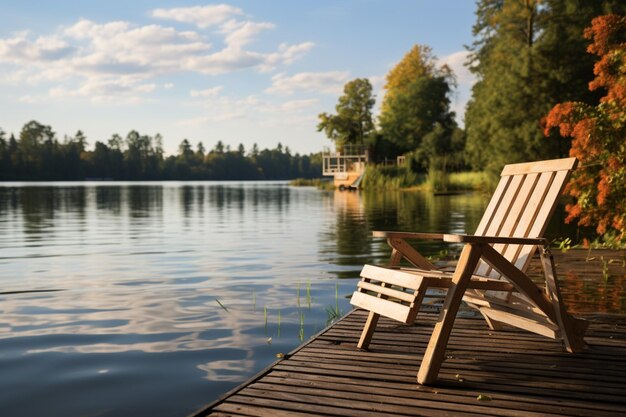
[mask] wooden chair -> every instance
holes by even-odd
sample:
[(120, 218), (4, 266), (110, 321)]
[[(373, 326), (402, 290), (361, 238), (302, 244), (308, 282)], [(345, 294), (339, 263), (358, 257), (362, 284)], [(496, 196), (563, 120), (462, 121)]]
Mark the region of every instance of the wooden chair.
[[(454, 320), (462, 300), (480, 312), (493, 330), (507, 324), (559, 340), (567, 351), (578, 352), (584, 348), (584, 334), (587, 323), (568, 314), (562, 302), (554, 264), (547, 241), (542, 237), (562, 191), (577, 162), (575, 158), (560, 159), (508, 165), (504, 167), (496, 190), (474, 235), (461, 235), (428, 233), (374, 232), (374, 237), (385, 237), (392, 250), (389, 266), (384, 267), (365, 265), (361, 273), (362, 278), (351, 300), (351, 304), (370, 311), (358, 345), (364, 349), (368, 347), (380, 314), (405, 323), (414, 322), (427, 289), (432, 287), (448, 289), (445, 300), (422, 361), (417, 378), (420, 384), (433, 384), (437, 378)], [(435, 239), (464, 245), (454, 273), (439, 270), (407, 243), (408, 239)], [(545, 291), (537, 286), (525, 273), (531, 259), (538, 247), (546, 280)], [(404, 268), (399, 266), (403, 258), (416, 268)]]

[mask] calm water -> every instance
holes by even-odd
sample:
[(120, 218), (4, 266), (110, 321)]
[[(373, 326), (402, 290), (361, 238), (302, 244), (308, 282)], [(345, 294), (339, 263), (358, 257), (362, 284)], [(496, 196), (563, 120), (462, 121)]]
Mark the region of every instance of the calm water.
[[(360, 268), (365, 262), (384, 262), (389, 253), (384, 242), (371, 240), (371, 231), (392, 229), (470, 233), (476, 226), (488, 201), (479, 194), (439, 197), (418, 193), (372, 193), (326, 192), (308, 188), (292, 188), (283, 183), (96, 183), (32, 185), (6, 184), (0, 188), (0, 416), (184, 416), (233, 387), (274, 361), (278, 353), (287, 353), (350, 309), (347, 298), (353, 291)], [(427, 255), (437, 254), (444, 246), (432, 244), (420, 248)], [(553, 226), (551, 233), (560, 237), (570, 232)]]

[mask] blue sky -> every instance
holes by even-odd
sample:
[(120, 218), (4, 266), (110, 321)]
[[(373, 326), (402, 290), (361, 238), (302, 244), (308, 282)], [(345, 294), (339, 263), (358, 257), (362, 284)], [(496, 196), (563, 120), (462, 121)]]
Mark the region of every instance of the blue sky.
[(471, 0), (233, 1), (223, 4), (198, 1), (85, 1), (1, 1), (0, 6), (3, 23), (0, 27), (0, 129), (17, 135), (23, 124), (33, 119), (52, 126), (60, 138), (82, 129), (92, 147), (96, 140), (105, 141), (115, 132), (124, 136), (132, 129), (148, 135), (162, 134), (166, 153), (175, 153), (181, 140), (187, 137), (194, 145), (201, 141), (211, 149), (219, 139), (234, 148), (241, 142), (249, 150), (253, 143), (273, 149), (279, 141), (296, 153), (317, 152), (331, 143), (316, 128), (318, 113), (333, 112), (344, 83), (358, 77), (369, 77), (375, 88), (378, 106), (384, 94), (384, 75), (416, 44), (429, 45), (442, 63), (448, 63), (457, 75), (459, 85), (452, 102), (460, 123), (473, 79), (462, 64), (466, 59), (465, 45), (470, 44), (475, 5)]

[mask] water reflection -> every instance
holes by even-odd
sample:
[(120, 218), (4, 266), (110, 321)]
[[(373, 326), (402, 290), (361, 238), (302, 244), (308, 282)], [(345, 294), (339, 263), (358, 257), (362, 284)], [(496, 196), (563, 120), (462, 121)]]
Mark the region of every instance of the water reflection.
[[(343, 255), (337, 258), (337, 264), (359, 266), (365, 262), (384, 263), (390, 254), (388, 246), (383, 239), (371, 240), (371, 230), (389, 230), (464, 233), (471, 233), (477, 226), (488, 201), (485, 196), (478, 194), (468, 194), (440, 197), (427, 193), (405, 192), (398, 191), (390, 192), (366, 192), (358, 193), (337, 191), (327, 197), (326, 205), (332, 203), (337, 219), (325, 232), (322, 240), (335, 241), (324, 248), (323, 253)], [(441, 242), (431, 241), (417, 241), (416, 246), (426, 255), (435, 255), (443, 249), (450, 248)]]
[[(346, 297), (352, 292), (363, 262), (385, 262), (390, 253), (384, 241), (371, 239), (371, 230), (396, 230), (472, 232), (486, 206), (486, 197), (471, 194), (445, 197), (403, 192), (375, 193), (325, 192), (304, 188), (292, 188), (283, 183), (115, 183), (0, 186), (0, 325), (0, 415), (185, 415), (221, 394), (325, 327), (328, 320), (350, 308)], [(578, 285), (585, 285), (585, 278), (567, 276), (567, 293), (593, 311), (624, 311), (624, 279), (612, 270), (615, 291), (591, 289), (605, 301), (588, 298)], [(428, 256), (441, 251), (442, 243), (423, 242), (419, 249)], [(54, 292), (28, 293), (33, 290), (63, 290)], [(133, 385), (133, 395), (128, 394), (127, 386)]]
[[(554, 255), (564, 300), (570, 311), (579, 314), (626, 314), (626, 253), (622, 251), (574, 249), (563, 252), (556, 251)], [(529, 267), (535, 281), (542, 283), (542, 269), (536, 262)]]

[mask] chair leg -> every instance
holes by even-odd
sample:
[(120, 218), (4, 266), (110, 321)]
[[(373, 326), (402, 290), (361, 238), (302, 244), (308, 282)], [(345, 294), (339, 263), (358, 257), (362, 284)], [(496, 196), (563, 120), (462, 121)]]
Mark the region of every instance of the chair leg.
[(474, 270), (481, 256), (482, 250), (482, 244), (466, 244), (462, 252), (445, 299), (441, 312), (430, 339), (417, 375), (417, 382), (425, 385), (434, 383), (436, 381), (440, 368), (445, 356), (445, 351), (452, 327), (464, 293), (468, 285)]
[(360, 349), (367, 349), (370, 343), (376, 326), (380, 315), (374, 312), (370, 312), (364, 327), (359, 341), (357, 347)]
[(504, 323), (496, 320), (490, 317), (486, 314), (480, 309), (481, 308), (476, 306), (475, 308), (479, 311), (485, 320), (490, 330), (498, 331), (501, 330), (505, 329)]
[[(365, 324), (359, 341), (356, 348), (363, 349), (367, 349), (370, 343), (377, 324), (380, 316), (379, 314), (370, 311)], [(393, 248), (388, 265), (391, 266), (397, 266), (401, 261), (403, 257), (403, 254), (395, 248)], [(382, 286), (386, 286), (386, 284), (381, 284)], [(379, 297), (381, 296), (379, 293)]]
[(546, 291), (554, 309), (556, 320), (559, 327), (564, 349), (569, 352), (574, 353), (583, 351), (585, 346), (584, 335), (588, 324), (583, 320), (572, 317), (567, 311), (563, 303), (559, 288), (553, 256), (547, 246), (541, 253), (541, 259), (546, 281)]

